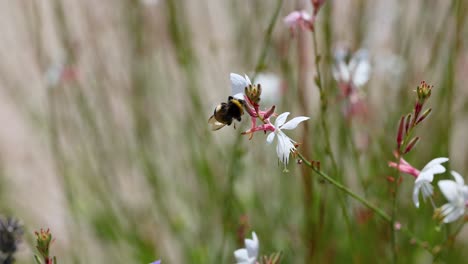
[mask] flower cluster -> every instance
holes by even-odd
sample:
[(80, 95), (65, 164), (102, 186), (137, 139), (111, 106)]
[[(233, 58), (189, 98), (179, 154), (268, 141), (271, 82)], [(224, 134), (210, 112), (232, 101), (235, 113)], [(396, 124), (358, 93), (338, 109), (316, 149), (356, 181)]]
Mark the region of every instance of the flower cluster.
[(438, 209), (432, 198), (434, 194), (434, 188), (432, 184), (435, 175), (445, 173), (446, 169), (442, 164), (450, 160), (445, 157), (435, 158), (425, 165), (422, 170), (418, 170), (406, 161), (402, 156), (413, 150), (420, 137), (412, 137), (414, 128), (428, 117), (431, 112), (431, 107), (423, 112), (423, 107), (431, 95), (432, 87), (423, 81), (416, 89), (417, 97), (413, 112), (401, 117), (396, 138), (397, 147), (394, 154), (397, 161), (388, 163), (390, 167), (395, 168), (401, 172), (407, 174), (412, 175), (415, 179), (412, 198), (414, 204), (418, 209), (420, 205), (419, 200), (420, 193), (422, 195), (423, 201), (430, 200), (432, 205), (435, 210), (435, 218), (449, 224), (464, 215), (465, 208), (468, 204), (468, 187), (464, 183), (463, 177), (455, 171), (450, 171), (455, 180), (442, 180), (438, 181), (439, 189), (448, 201), (448, 202)]
[[(276, 117), (274, 124), (270, 121), (271, 116), (275, 116), (275, 104), (266, 110), (260, 110), (260, 99), (263, 87), (259, 84), (252, 84), (247, 74), (243, 76), (233, 73), (230, 74), (233, 98), (245, 100), (244, 108), (245, 108), (251, 119), (251, 128), (243, 132), (244, 135), (250, 135), (250, 139), (252, 138), (254, 133), (260, 131), (267, 132), (271, 132), (266, 139), (267, 143), (272, 143), (276, 136), (277, 140), (276, 152), (279, 160), (286, 166), (289, 162), (290, 153), (295, 153), (297, 145), (297, 142), (292, 139), (285, 134), (283, 130), (291, 130), (296, 128), (300, 123), (309, 119), (309, 117), (302, 116), (296, 117), (286, 122), (289, 112), (283, 113)], [(261, 124), (257, 125), (257, 120), (261, 120)]]
[(49, 229), (45, 230), (41, 229), (40, 230), (39, 232), (35, 232), (36, 238), (36, 248), (38, 251), (41, 257), (35, 256), (36, 263), (40, 264), (56, 264), (56, 257), (54, 256), (50, 256), (49, 250), (51, 245), (54, 241), (51, 234)]
[(367, 50), (361, 49), (359, 50), (351, 56), (348, 50), (339, 48), (334, 51), (334, 64), (332, 68), (332, 75), (337, 82), (341, 92), (341, 97), (345, 104), (343, 112), (345, 117), (348, 118), (355, 116), (363, 115), (367, 113), (367, 105), (364, 100), (364, 94), (360, 88), (367, 83), (370, 77), (371, 67), (369, 57)]

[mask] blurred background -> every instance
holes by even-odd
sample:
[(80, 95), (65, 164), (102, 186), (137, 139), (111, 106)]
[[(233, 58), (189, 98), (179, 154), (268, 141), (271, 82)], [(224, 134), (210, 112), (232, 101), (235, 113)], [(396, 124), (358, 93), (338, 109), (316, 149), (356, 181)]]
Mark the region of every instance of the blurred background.
[[(320, 161), (322, 169), (386, 211), (391, 209), (391, 187), (386, 177), (397, 173), (386, 164), (392, 159), (399, 117), (412, 111), (416, 87), (422, 79), (434, 86), (429, 105), (434, 111), (416, 132), (422, 140), (406, 159), (419, 169), (434, 157), (450, 156), (449, 168), (468, 176), (467, 120), (468, 102), (467, 1), (416, 0), (412, 1), (358, 0), (326, 1), (315, 21), (324, 91), (327, 99), (327, 112), (321, 112), (318, 90), (313, 80), (316, 74), (311, 32), (292, 32), (283, 22), (283, 17), (297, 9), (313, 10), (310, 1), (254, 0), (197, 1), (179, 0), (92, 0), (0, 1), (0, 125), (0, 214), (21, 219), (26, 232), (16, 254), (18, 263), (33, 263), (35, 229), (49, 228), (56, 239), (51, 250), (61, 263), (148, 263), (160, 258), (165, 263), (234, 263), (233, 250), (243, 246), (242, 239), (253, 230), (259, 237), (261, 255), (282, 251), (283, 263), (370, 263), (391, 261), (390, 232), (387, 224), (350, 198), (345, 198), (347, 220), (338, 202), (341, 193), (292, 160), (287, 174), (278, 163), (274, 145), (266, 145), (264, 134), (258, 133), (250, 140), (239, 133), (249, 128), (249, 121), (213, 132), (206, 122), (216, 106), (230, 95), (229, 72), (247, 73), (271, 93), (262, 100), (264, 109), (276, 103), (278, 113), (289, 111), (292, 116), (311, 116), (310, 120), (287, 135), (304, 144), (299, 148), (311, 159)], [(438, 226), (432, 219), (432, 209), (429, 203), (416, 210), (411, 200), (413, 177), (405, 175), (398, 196), (398, 220), (431, 245), (439, 247), (437, 262), (452, 263), (466, 259), (467, 233), (462, 231), (455, 241), (449, 238), (456, 226)], [(333, 51), (343, 47), (352, 52), (364, 48), (370, 53), (371, 79), (359, 89), (367, 111), (346, 115), (346, 102), (332, 76)], [(434, 258), (404, 235), (398, 235), (400, 263), (430, 263)], [(325, 149), (327, 136), (337, 165), (335, 169)], [(320, 124), (323, 117), (328, 122), (329, 133), (325, 134)], [(446, 202), (439, 192), (435, 198), (438, 206)]]

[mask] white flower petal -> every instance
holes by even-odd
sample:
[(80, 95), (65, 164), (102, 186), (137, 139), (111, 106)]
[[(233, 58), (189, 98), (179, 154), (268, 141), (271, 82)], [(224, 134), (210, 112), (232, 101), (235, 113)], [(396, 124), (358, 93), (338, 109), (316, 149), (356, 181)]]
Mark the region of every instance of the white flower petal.
[(421, 172), (418, 176), (415, 181), (415, 183), (420, 182), (424, 182), (424, 181), (428, 182), (432, 182), (434, 177), (434, 174), (429, 172), (430, 173), (422, 171)]
[(249, 79), (248, 75), (244, 74), (245, 81), (247, 82), (247, 86), (248, 85), (252, 84), (250, 79)]
[(249, 260), (248, 253), (247, 249), (243, 248), (241, 249), (237, 249), (239, 250), (234, 251), (234, 255), (236, 259), (237, 263), (238, 263), (242, 261), (247, 261)]
[(456, 179), (455, 180), (458, 184), (463, 186), (464, 184), (464, 180), (462, 176), (457, 172), (455, 171), (451, 171), (452, 176)]
[(267, 137), (266, 141), (267, 141), (268, 144), (271, 144), (273, 141), (275, 137), (275, 133), (273, 132), (271, 132)]
[(440, 180), (438, 183), (438, 185), (441, 191), (447, 200), (450, 202), (456, 201), (458, 194), (457, 186), (458, 188), (458, 186), (456, 182), (451, 180)]
[(248, 254), (249, 259), (256, 259), (258, 255), (259, 247), (259, 242), (255, 232), (252, 233), (253, 239), (245, 239), (245, 244)]
[[(445, 172), (446, 170), (444, 166), (437, 164), (434, 165), (426, 168), (426, 166), (421, 172), (422, 175), (423, 173), (424, 177), (427, 177), (433, 178), (434, 174), (440, 174)], [(432, 181), (432, 180), (433, 179), (429, 180)], [(428, 179), (430, 178), (426, 178)], [(419, 179), (419, 176), (418, 177)]]
[[(439, 165), (443, 167), (443, 166), (439, 164), (441, 164), (447, 162), (449, 159), (445, 157), (440, 157), (432, 160), (428, 163), (425, 166), (421, 171), (424, 171), (430, 168), (436, 166), (434, 165)], [(445, 170), (442, 172), (438, 172), (441, 173), (445, 172)]]
[(369, 55), (367, 51), (362, 49), (358, 50), (352, 58), (349, 64), (349, 69), (352, 74), (351, 78), (355, 86), (361, 86), (363, 85), (369, 80), (371, 71), (371, 66), (369, 62)]
[(282, 163), (283, 162), (286, 166), (288, 164), (290, 155), (290, 152), (295, 149), (294, 144), (293, 144), (291, 139), (282, 132), (280, 130), (277, 136), (278, 138), (277, 153), (278, 157)]
[(462, 191), (465, 203), (466, 205), (468, 202), (468, 185), (467, 187), (466, 185), (462, 187)]
[(350, 75), (348, 67), (344, 61), (340, 60), (339, 62), (338, 60), (332, 68), (332, 74), (334, 79), (339, 82), (343, 82), (345, 83), (349, 82), (350, 78)]
[(433, 191), (434, 187), (428, 182), (422, 182), (421, 190), (422, 192), (423, 200), (425, 201), (427, 198), (432, 196), (433, 195)]
[(413, 202), (418, 209), (419, 207), (419, 192), (422, 185), (422, 182), (415, 182), (415, 185), (413, 191)]
[(238, 74), (232, 73), (230, 74), (231, 86), (231, 90), (232, 88), (231, 94), (236, 95), (240, 93), (244, 94), (245, 87), (249, 85), (251, 80), (247, 79)]
[(236, 93), (238, 94), (234, 94), (233, 96), (235, 99), (244, 100), (245, 98), (244, 97), (244, 93)]
[(464, 208), (460, 209), (449, 203), (444, 205), (443, 205), (441, 209), (444, 216), (444, 218), (443, 222), (445, 223), (449, 223), (454, 221), (464, 214)]
[(310, 119), (309, 117), (301, 116), (300, 117), (296, 117), (290, 120), (283, 125), (282, 125), (280, 129), (290, 130), (295, 129), (298, 125), (300, 123), (309, 119)]
[(288, 112), (286, 112), (281, 114), (276, 118), (275, 123), (275, 127), (278, 128), (284, 124), (287, 118), (290, 113)]

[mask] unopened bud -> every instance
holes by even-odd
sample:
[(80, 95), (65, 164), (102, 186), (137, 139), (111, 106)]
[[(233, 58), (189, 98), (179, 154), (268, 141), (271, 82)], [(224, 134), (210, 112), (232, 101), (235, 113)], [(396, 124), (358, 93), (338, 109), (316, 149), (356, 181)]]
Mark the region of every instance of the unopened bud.
[(405, 129), (405, 133), (408, 134), (411, 122), (411, 120), (412, 114), (410, 114), (412, 113), (408, 114), (406, 118)]
[(246, 87), (245, 88), (245, 94), (252, 103), (258, 105), (258, 104), (260, 100), (261, 92), (262, 92), (261, 85), (259, 84), (253, 85), (251, 84)]
[(274, 104), (271, 108), (266, 111), (263, 117), (263, 119), (267, 119), (272, 115), (273, 115), (275, 110), (275, 106)]
[(418, 142), (420, 138), (418, 137), (416, 137), (414, 138), (410, 141), (403, 154), (405, 154), (411, 151)]
[(400, 120), (397, 136), (397, 149), (399, 150), (401, 146), (401, 144), (403, 140), (404, 126), (405, 122), (405, 118), (403, 115)]
[(418, 99), (421, 100), (425, 100), (431, 96), (431, 91), (433, 87), (433, 86), (428, 84), (424, 81), (422, 81), (419, 86), (418, 85), (416, 92), (417, 90)]
[(432, 110), (430, 107), (429, 109), (428, 109), (425, 111), (424, 112), (418, 119), (416, 122), (416, 125), (420, 123), (427, 118), (430, 114)]
[(41, 229), (40, 232), (35, 232), (36, 236), (36, 243), (37, 243), (36, 247), (39, 252), (43, 258), (49, 258), (49, 251), (50, 245), (52, 241), (52, 236), (49, 230), (50, 229), (45, 230)]

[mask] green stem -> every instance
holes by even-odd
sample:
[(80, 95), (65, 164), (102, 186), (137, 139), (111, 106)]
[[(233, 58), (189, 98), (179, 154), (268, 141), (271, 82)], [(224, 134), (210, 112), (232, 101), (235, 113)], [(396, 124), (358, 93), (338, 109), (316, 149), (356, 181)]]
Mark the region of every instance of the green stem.
[[(386, 222), (393, 224), (391, 217), (386, 213), (382, 210), (354, 192), (331, 177), (317, 168), (300, 153), (296, 151), (296, 155), (301, 159), (304, 164), (312, 169), (316, 173), (337, 188), (361, 203), (365, 206), (370, 209)], [(415, 243), (425, 249), (430, 253), (433, 254), (428, 243), (419, 238), (411, 231), (405, 227), (401, 227), (400, 230), (403, 233), (412, 238)]]

